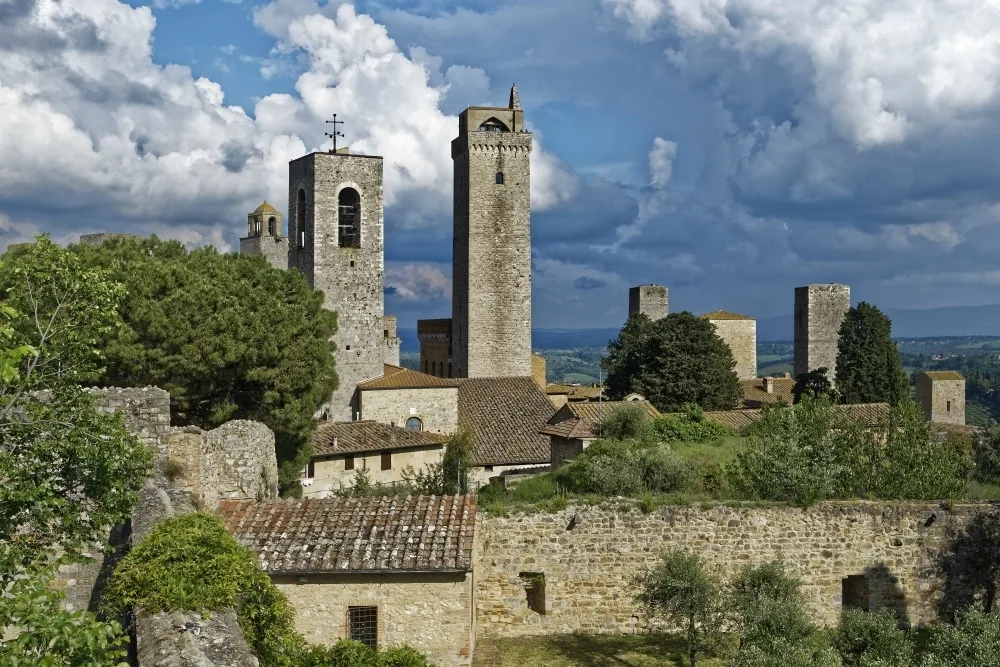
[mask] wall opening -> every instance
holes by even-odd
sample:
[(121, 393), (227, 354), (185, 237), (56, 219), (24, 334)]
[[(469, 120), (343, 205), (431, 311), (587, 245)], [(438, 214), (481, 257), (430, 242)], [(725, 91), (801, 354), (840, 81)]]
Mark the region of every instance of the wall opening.
[(343, 247), (351, 247), (356, 248), (360, 247), (361, 200), (358, 192), (352, 188), (346, 187), (341, 190), (338, 196), (338, 246)]
[(296, 228), (298, 240), (298, 245), (301, 249), (305, 247), (306, 206), (306, 195), (304, 189), (299, 189), (297, 197), (296, 214)]
[(496, 173), (496, 184), (501, 185), (505, 184), (504, 183), (504, 174), (501, 170)]
[(348, 621), (350, 638), (372, 648), (377, 648), (378, 640), (378, 610), (375, 606), (358, 607), (350, 606), (348, 610)]
[(947, 401), (946, 402), (946, 412), (950, 412), (951, 410), (951, 401), (949, 400)]
[(407, 430), (422, 431), (423, 425), (421, 420), (417, 417), (410, 417), (406, 420), (405, 427)]
[(386, 451), (381, 453), (381, 470), (386, 471), (391, 469), (391, 452)]
[(850, 575), (842, 580), (842, 606), (843, 610), (856, 609), (867, 611), (870, 607), (870, 592), (868, 578), (864, 575)]
[(491, 117), (480, 125), (478, 129), (481, 132), (509, 132), (509, 130), (505, 124), (495, 117)]
[(529, 609), (541, 615), (546, 614), (545, 605), (545, 578), (544, 573), (528, 572), (520, 572), (519, 576), (525, 589), (527, 605)]
[(277, 234), (276, 227), (276, 217), (273, 216), (268, 219), (268, 233), (273, 236)]
[(347, 471), (354, 470), (355, 462), (354, 455), (350, 454), (345, 456), (344, 461), (344, 470)]

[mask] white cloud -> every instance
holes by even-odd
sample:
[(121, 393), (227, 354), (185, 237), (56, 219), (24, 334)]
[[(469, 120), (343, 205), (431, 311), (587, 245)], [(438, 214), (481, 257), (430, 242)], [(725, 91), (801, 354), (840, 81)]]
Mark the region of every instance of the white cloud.
[(450, 299), (452, 292), (452, 282), (439, 267), (428, 263), (387, 263), (385, 279), (386, 288), (390, 290), (395, 296), (404, 301), (432, 301), (438, 299)]
[(672, 180), (673, 164), (677, 151), (677, 143), (656, 137), (648, 157), (651, 177), (651, 186), (658, 189), (666, 187)]

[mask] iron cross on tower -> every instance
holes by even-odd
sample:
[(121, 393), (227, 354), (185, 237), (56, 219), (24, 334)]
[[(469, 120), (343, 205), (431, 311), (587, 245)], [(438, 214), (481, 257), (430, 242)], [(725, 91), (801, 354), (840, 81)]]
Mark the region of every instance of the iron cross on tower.
[(324, 121), (328, 124), (333, 124), (333, 133), (325, 133), (325, 136), (330, 137), (333, 142), (331, 153), (336, 153), (337, 147), (337, 137), (344, 137), (345, 135), (341, 132), (337, 130), (337, 125), (345, 123), (342, 121), (337, 121), (337, 114), (333, 113), (333, 120)]

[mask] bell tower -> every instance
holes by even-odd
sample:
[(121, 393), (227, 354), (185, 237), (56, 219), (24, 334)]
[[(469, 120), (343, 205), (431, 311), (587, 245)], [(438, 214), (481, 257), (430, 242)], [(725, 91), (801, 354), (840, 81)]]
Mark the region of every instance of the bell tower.
[(517, 89), (512, 85), (508, 107), (470, 107), (460, 114), (458, 137), (451, 142), (454, 167), (454, 237), (453, 260), (452, 363), (454, 377), (531, 377), (531, 348), (530, 156), (533, 136), (525, 130)]
[(246, 237), (240, 239), (240, 253), (247, 255), (263, 255), (274, 268), (288, 269), (288, 239), (282, 235), (282, 215), (271, 205), (265, 201), (248, 215), (248, 233)]

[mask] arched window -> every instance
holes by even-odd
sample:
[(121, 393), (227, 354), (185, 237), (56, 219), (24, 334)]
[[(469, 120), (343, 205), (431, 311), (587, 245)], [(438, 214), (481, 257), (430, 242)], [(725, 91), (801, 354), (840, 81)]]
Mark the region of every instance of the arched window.
[(437, 362), (432, 360), (431, 365), (431, 375), (437, 376)]
[(276, 217), (271, 216), (268, 221), (268, 233), (273, 236), (277, 234), (276, 227)]
[(417, 417), (411, 417), (406, 420), (405, 427), (407, 430), (418, 431), (422, 431), (423, 424), (421, 420)]
[(510, 132), (506, 125), (495, 117), (491, 117), (480, 125), (479, 130), (481, 132)]
[(496, 173), (496, 184), (503, 185), (504, 183), (504, 174), (501, 170)]
[(341, 190), (338, 196), (338, 215), (339, 247), (360, 247), (361, 202), (359, 193), (352, 188), (347, 187)]
[(296, 233), (298, 237), (298, 247), (305, 248), (306, 205), (306, 195), (304, 189), (300, 189), (297, 196), (296, 215)]

